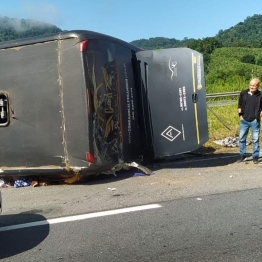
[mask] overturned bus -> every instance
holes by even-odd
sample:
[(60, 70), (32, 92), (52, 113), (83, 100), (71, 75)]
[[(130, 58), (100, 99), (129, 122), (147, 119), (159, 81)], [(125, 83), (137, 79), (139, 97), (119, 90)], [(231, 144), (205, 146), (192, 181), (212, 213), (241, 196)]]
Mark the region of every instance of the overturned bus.
[(156, 159), (192, 151), (202, 146), (208, 139), (208, 133), (206, 107), (206, 98), (203, 67), (203, 58), (201, 54), (188, 48), (179, 48), (155, 50), (142, 50), (123, 41), (106, 35), (89, 31), (66, 31), (58, 34), (0, 43), (0, 166), (1, 176), (13, 174), (45, 174), (68, 170), (81, 170), (89, 174), (98, 173), (109, 170), (117, 164), (134, 161), (139, 162), (144, 158)]

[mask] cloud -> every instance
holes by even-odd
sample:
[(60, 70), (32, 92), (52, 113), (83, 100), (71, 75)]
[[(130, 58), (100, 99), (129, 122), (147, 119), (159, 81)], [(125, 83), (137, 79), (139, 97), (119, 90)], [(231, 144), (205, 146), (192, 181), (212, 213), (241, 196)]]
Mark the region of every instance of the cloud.
[(38, 20), (43, 22), (50, 23), (56, 25), (56, 24), (60, 24), (63, 19), (63, 16), (60, 10), (56, 8), (53, 4), (47, 2), (35, 1), (23, 1), (21, 5), (21, 10), (20, 12), (22, 17), (20, 18), (28, 18)]
[(112, 0), (107, 0), (101, 3), (101, 8), (103, 15), (105, 14), (109, 15), (107, 14), (112, 14), (112, 13), (114, 10), (114, 4)]
[(0, 15), (0, 28), (3, 29), (9, 29), (11, 28), (18, 32), (22, 32), (26, 30), (29, 30), (36, 27), (40, 29), (41, 28), (45, 28), (49, 26), (51, 24), (49, 23), (45, 23), (41, 21), (30, 19), (21, 19), (15, 18), (1, 17)]

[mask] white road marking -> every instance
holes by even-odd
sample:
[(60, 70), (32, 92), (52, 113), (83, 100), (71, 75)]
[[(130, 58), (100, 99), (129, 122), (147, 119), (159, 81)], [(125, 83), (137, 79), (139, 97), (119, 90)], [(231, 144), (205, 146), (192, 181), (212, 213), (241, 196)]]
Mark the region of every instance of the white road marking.
[(0, 232), (13, 230), (31, 227), (46, 225), (62, 223), (81, 220), (92, 218), (107, 216), (119, 214), (131, 212), (140, 211), (158, 208), (162, 207), (161, 205), (157, 204), (153, 204), (149, 205), (138, 206), (132, 207), (113, 210), (98, 212), (86, 214), (73, 216), (64, 217), (52, 219), (40, 221), (28, 223), (13, 225), (4, 227), (0, 227)]

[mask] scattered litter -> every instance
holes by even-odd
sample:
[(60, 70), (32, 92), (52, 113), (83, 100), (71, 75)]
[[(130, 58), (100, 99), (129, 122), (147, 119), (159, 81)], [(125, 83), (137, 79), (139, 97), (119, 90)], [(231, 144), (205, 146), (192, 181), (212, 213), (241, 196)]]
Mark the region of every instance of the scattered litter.
[(111, 172), (111, 174), (121, 170), (130, 170), (132, 168), (136, 168), (141, 171), (145, 173), (145, 175), (149, 175), (152, 174), (152, 171), (146, 167), (142, 165), (135, 162), (131, 162), (133, 163), (127, 163), (119, 164), (113, 167), (109, 172)]
[[(229, 137), (225, 138), (221, 140), (217, 140), (213, 141), (215, 144), (220, 145), (226, 147), (239, 147), (239, 137)], [(248, 140), (246, 141), (246, 145), (250, 145), (252, 142)]]
[(135, 172), (133, 176), (133, 177), (142, 176), (146, 176), (146, 174), (144, 173), (139, 172)]
[(0, 188), (6, 188), (11, 187), (11, 185), (3, 179), (0, 179)]
[[(8, 181), (7, 183), (6, 178), (0, 179), (0, 188), (12, 187), (17, 188), (24, 187), (28, 187), (30, 186), (35, 187), (52, 185), (63, 184), (72, 184), (77, 182), (82, 179), (83, 175), (78, 172), (72, 175), (70, 174), (66, 174), (47, 176), (39, 176), (9, 177)], [(122, 163), (115, 166), (110, 170), (99, 174), (113, 175), (115, 177), (126, 176), (131, 177), (146, 176), (155, 175), (151, 170), (144, 166), (135, 162), (129, 163)], [(117, 188), (108, 188), (108, 190), (115, 191)], [(0, 168), (0, 173), (5, 171)]]
[(139, 166), (136, 162), (132, 162), (131, 165), (131, 166), (135, 167), (139, 167)]
[(31, 186), (35, 187), (38, 186), (39, 186), (39, 182), (35, 180), (32, 180), (31, 182)]
[(0, 187), (1, 187), (5, 184), (4, 180), (0, 179)]
[(201, 201), (203, 199), (201, 198), (197, 198), (197, 200)]
[(154, 175), (153, 171), (151, 174), (147, 174), (140, 172), (134, 172), (133, 177), (142, 176), (150, 176)]
[(69, 178), (65, 179), (65, 183), (70, 184), (72, 184), (78, 181), (82, 178), (82, 175), (78, 173), (75, 173), (74, 176), (73, 176)]
[(17, 180), (14, 182), (14, 186), (15, 188), (24, 187), (31, 186), (31, 184), (29, 180), (24, 178), (23, 178), (19, 180)]

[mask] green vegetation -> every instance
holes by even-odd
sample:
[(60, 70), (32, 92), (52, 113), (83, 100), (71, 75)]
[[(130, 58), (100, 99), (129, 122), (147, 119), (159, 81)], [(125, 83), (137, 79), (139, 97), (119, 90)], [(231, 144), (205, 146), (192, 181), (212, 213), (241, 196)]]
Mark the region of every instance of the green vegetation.
[(0, 17), (0, 42), (5, 41), (18, 39), (31, 37), (51, 34), (61, 32), (62, 30), (57, 27), (53, 25), (29, 19), (19, 19), (4, 17)]
[(226, 106), (222, 106), (212, 107), (212, 109), (225, 125), (231, 129), (229, 131), (216, 117), (210, 110), (207, 111), (208, 115), (208, 124), (210, 140), (212, 141), (221, 139), (230, 136), (234, 136), (232, 137), (238, 136), (239, 120), (239, 118), (237, 112), (237, 104), (233, 104)]
[(224, 47), (254, 47), (261, 48), (262, 46), (262, 15), (261, 15), (256, 14), (251, 17), (247, 17), (244, 21), (245, 22), (241, 22), (234, 26), (226, 30), (220, 30), (216, 36), (217, 39), (221, 42)]
[(239, 22), (237, 25), (233, 26), (226, 30), (221, 30), (214, 36), (201, 39), (195, 39), (186, 37), (182, 40), (180, 40), (173, 38), (157, 37), (146, 39), (135, 40), (130, 43), (144, 49), (153, 49), (157, 46), (164, 48), (182, 47), (187, 46), (192, 44), (197, 45), (201, 45), (202, 40), (206, 43), (213, 39), (219, 42), (221, 47), (251, 47), (262, 48), (262, 15), (255, 14), (251, 17), (247, 17), (243, 22)]
[(213, 53), (211, 54), (210, 61), (208, 65), (208, 71), (205, 75), (205, 80), (208, 93), (224, 92), (239, 91), (243, 89), (248, 87), (249, 80), (253, 77), (260, 77), (262, 80), (262, 69), (261, 62), (262, 52), (262, 48), (244, 48), (240, 47), (236, 48), (232, 47), (225, 47), (221, 48), (215, 49)]
[[(225, 147), (215, 144), (214, 141), (223, 139), (227, 137), (238, 137), (239, 133), (239, 118), (237, 112), (237, 103), (226, 106), (221, 106), (211, 107), (212, 110), (230, 130), (227, 129), (216, 117), (210, 110), (207, 111), (208, 117), (209, 141), (205, 143), (203, 147), (198, 150), (198, 151), (207, 153), (211, 153), (215, 152), (217, 153), (221, 152), (225, 152)], [(226, 150), (228, 153), (233, 152), (239, 152), (239, 148), (233, 148), (227, 147)], [(252, 144), (246, 149), (252, 151)], [(262, 139), (262, 134), (260, 134), (260, 138)], [(251, 140), (251, 138), (249, 135), (248, 139)]]
[[(189, 40), (190, 39), (185, 38), (185, 39), (181, 41), (173, 38), (155, 37), (153, 38), (145, 39), (135, 40), (131, 42), (131, 44), (136, 46), (147, 50), (154, 49), (159, 49), (155, 47), (163, 48), (167, 48), (180, 47), (186, 46)], [(192, 38), (191, 40), (193, 40)]]
[[(237, 111), (237, 103), (225, 106), (219, 106), (211, 107), (212, 112), (209, 110), (207, 110), (208, 121), (209, 139), (199, 151), (206, 152), (212, 152), (217, 151), (215, 152), (225, 151), (225, 147), (215, 144), (214, 141), (223, 139), (227, 137), (238, 137), (239, 133), (239, 119)], [(226, 148), (226, 152), (238, 152), (240, 148)], [(214, 112), (224, 124), (221, 123), (213, 113)], [(252, 146), (251, 143), (248, 150), (251, 150)], [(259, 137), (262, 139), (262, 132)], [(225, 125), (231, 130), (229, 130), (223, 125)], [(252, 138), (249, 136), (249, 141)], [(249, 133), (251, 136), (250, 130)]]

